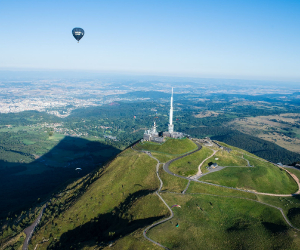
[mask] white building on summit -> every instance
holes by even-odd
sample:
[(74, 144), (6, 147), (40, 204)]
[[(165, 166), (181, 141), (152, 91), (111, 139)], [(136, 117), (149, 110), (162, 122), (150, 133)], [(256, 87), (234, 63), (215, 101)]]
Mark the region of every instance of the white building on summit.
[(154, 121), (154, 125), (152, 129), (148, 130), (145, 131), (143, 138), (144, 141), (150, 141), (159, 142), (163, 142), (165, 139), (165, 137), (178, 138), (182, 138), (184, 137), (183, 133), (179, 132), (174, 132), (173, 115), (173, 89), (172, 87), (172, 91), (170, 107), (169, 119), (168, 130), (167, 132), (163, 132), (163, 136), (159, 136), (159, 134), (156, 129), (156, 124)]
[(143, 140), (147, 141), (151, 141), (158, 142), (160, 143), (164, 141), (164, 138), (158, 135), (160, 134), (158, 133), (156, 127), (156, 123), (154, 120), (154, 124), (152, 128), (153, 129), (147, 130), (145, 130), (143, 138)]

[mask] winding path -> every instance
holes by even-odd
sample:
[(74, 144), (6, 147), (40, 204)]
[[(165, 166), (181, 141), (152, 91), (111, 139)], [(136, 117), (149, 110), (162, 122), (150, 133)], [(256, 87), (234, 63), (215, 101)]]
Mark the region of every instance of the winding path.
[(47, 205), (47, 202), (42, 208), (38, 216), (34, 222), (28, 227), (24, 230), (24, 232), (26, 235), (25, 241), (24, 241), (23, 245), (22, 250), (26, 250), (28, 249), (28, 245), (34, 231), (36, 227), (39, 223), (45, 209)]
[[(296, 193), (290, 194), (276, 194), (268, 193), (258, 192), (254, 190), (250, 190), (238, 188), (230, 187), (212, 183), (198, 180), (195, 176), (191, 177), (187, 177), (181, 176), (170, 171), (169, 169), (169, 165), (173, 162), (190, 154), (195, 152), (196, 151), (192, 152), (182, 156), (179, 158), (172, 159), (172, 160), (164, 164), (163, 167), (164, 171), (170, 174), (179, 178), (185, 179), (209, 185), (211, 185), (224, 188), (237, 190), (238, 191), (246, 192), (255, 194), (271, 196), (282, 197), (291, 197), (300, 194), (300, 183), (298, 178), (293, 174), (289, 172), (289, 171), (278, 165), (273, 163), (272, 164), (280, 168), (281, 168), (290, 174), (297, 184), (298, 185), (298, 189)], [(212, 157), (215, 153), (213, 153), (210, 157), (206, 158), (208, 159)], [(250, 165), (249, 161), (246, 162)], [(197, 177), (200, 178), (201, 176)], [(196, 177), (198, 174), (197, 172), (197, 174)]]
[[(215, 155), (219, 151), (212, 149), (213, 153), (199, 164), (197, 174), (191, 177), (186, 177), (178, 175), (174, 173), (169, 170), (169, 165), (173, 162), (177, 160), (199, 151), (202, 147), (200, 144), (196, 143), (197, 149), (193, 151), (180, 156), (167, 162), (168, 163), (163, 163), (163, 167), (164, 171), (173, 176), (184, 179), (188, 180), (188, 183), (185, 189), (181, 193), (171, 192), (164, 191), (163, 193), (171, 193), (184, 195), (188, 189), (191, 181), (193, 181), (214, 186), (237, 190), (239, 191), (257, 194), (264, 195), (284, 197), (298, 195), (300, 194), (300, 184), (299, 180), (296, 175), (292, 174), (291, 172), (279, 165), (271, 162), (274, 165), (286, 171), (296, 182), (298, 186), (298, 191), (294, 194), (276, 194), (262, 193), (254, 191), (236, 188), (219, 185), (197, 180), (202, 176), (201, 167), (204, 162)], [(156, 158), (148, 151), (141, 151), (157, 161), (156, 169), (156, 173), (158, 178), (160, 182), (160, 187), (155, 193), (161, 200), (163, 202), (170, 212), (170, 216), (149, 226), (144, 229), (143, 234), (144, 237), (151, 242), (165, 249), (169, 249), (168, 248), (153, 240), (148, 237), (147, 233), (150, 229), (171, 219), (174, 217), (173, 211), (159, 193), (162, 189), (163, 183), (159, 175), (159, 171), (160, 161)], [(36, 227), (39, 223), (47, 204), (45, 204), (42, 208), (38, 216), (34, 222), (28, 227), (24, 231), (26, 235), (26, 238), (23, 245), (22, 250), (28, 250), (28, 245), (34, 231)], [(272, 207), (280, 211), (284, 219), (289, 226), (295, 230), (300, 231), (300, 230), (292, 225), (284, 213), (282, 208), (259, 201), (241, 197), (228, 196), (224, 196), (211, 194), (205, 194), (204, 192), (203, 195), (217, 196), (222, 197), (228, 197), (242, 199), (256, 202), (265, 205)], [(247, 162), (249, 167), (251, 166), (248, 160), (244, 158)], [(199, 193), (189, 193), (191, 194), (203, 194)], [(246, 155), (255, 158), (253, 156)], [(132, 149), (137, 150), (132, 147)], [(256, 158), (260, 160), (262, 159)]]
[(158, 178), (160, 182), (160, 186), (158, 190), (155, 192), (157, 196), (158, 196), (167, 207), (170, 212), (170, 216), (167, 218), (153, 224), (149, 226), (143, 231), (143, 235), (146, 239), (159, 246), (165, 249), (169, 249), (159, 243), (151, 239), (146, 235), (148, 231), (149, 230), (154, 227), (167, 221), (173, 218), (174, 216), (174, 214), (172, 210), (161, 196), (159, 193), (161, 191), (163, 184), (163, 183), (159, 175), (159, 169), (160, 163), (158, 159), (152, 156), (152, 154), (148, 152), (144, 152), (149, 156), (157, 161), (156, 172)]
[[(144, 237), (148, 240), (157, 245), (165, 249), (169, 249), (157, 242), (151, 239), (146, 235), (148, 231), (152, 228), (169, 220), (174, 217), (174, 213), (159, 193), (160, 192), (167, 193), (171, 193), (184, 195), (188, 189), (191, 181), (193, 181), (201, 183), (234, 190), (256, 194), (274, 196), (285, 197), (292, 196), (300, 194), (300, 183), (298, 178), (287, 170), (280, 166), (276, 164), (272, 163), (274, 165), (283, 169), (291, 175), (298, 185), (298, 191), (294, 194), (276, 194), (262, 193), (255, 191), (249, 190), (230, 187), (202, 181), (197, 180), (201, 175), (201, 167), (204, 162), (208, 159), (214, 156), (218, 150), (213, 150), (213, 154), (202, 161), (198, 167), (198, 171), (196, 175), (191, 177), (185, 177), (174, 173), (169, 170), (169, 165), (173, 162), (177, 160), (187, 156), (198, 151), (202, 148), (200, 144), (196, 143), (198, 148), (193, 151), (171, 160), (166, 163), (163, 163), (163, 167), (164, 171), (173, 176), (184, 179), (188, 180), (188, 183), (185, 189), (180, 193), (164, 191), (161, 191), (163, 185), (163, 181), (161, 179), (159, 175), (159, 169), (160, 163), (158, 159), (152, 156), (151, 152), (147, 151), (142, 151), (157, 161), (156, 172), (158, 178), (160, 182), (160, 188), (155, 192), (162, 201), (167, 207), (171, 214), (168, 218), (162, 220), (147, 227), (143, 232)], [(203, 193), (204, 196), (205, 195), (224, 197), (228, 197), (242, 199), (256, 202), (267, 206), (272, 207), (280, 211), (284, 219), (289, 226), (295, 230), (300, 231), (300, 230), (292, 225), (284, 213), (283, 209), (279, 207), (256, 200), (251, 199), (247, 198), (232, 196), (224, 196), (211, 194), (207, 194)], [(243, 157), (247, 162), (248, 167), (252, 167), (248, 160)], [(202, 194), (202, 193), (189, 193), (192, 194)]]
[(193, 151), (186, 154), (180, 156), (167, 162), (163, 164), (163, 167), (164, 171), (171, 175), (181, 178), (187, 179), (188, 180), (193, 180), (188, 177), (185, 177), (178, 175), (174, 173), (169, 170), (169, 165), (173, 162), (187, 156), (196, 152), (200, 150), (201, 150), (202, 146), (200, 144), (196, 143), (197, 147), (197, 149)]
[(196, 175), (190, 178), (195, 179), (199, 179), (201, 177), (202, 173), (201, 168), (204, 163), (205, 162), (212, 157), (219, 151), (217, 150), (211, 149), (213, 150), (213, 154), (208, 157), (201, 162), (198, 167), (198, 171)]
[[(282, 208), (263, 202), (260, 201), (247, 198), (235, 196), (229, 196), (219, 195), (203, 193), (190, 193), (188, 194), (195, 195), (203, 195), (219, 197), (233, 198), (247, 200), (255, 202), (272, 207), (280, 211), (284, 219), (289, 226), (298, 231), (300, 231), (300, 229), (297, 228), (292, 225), (284, 213)], [(165, 191), (161, 191), (164, 193), (171, 193), (180, 195), (181, 193)]]
[(186, 188), (182, 191), (182, 195), (183, 193), (184, 195), (189, 187), (191, 180), (189, 180), (187, 185)]

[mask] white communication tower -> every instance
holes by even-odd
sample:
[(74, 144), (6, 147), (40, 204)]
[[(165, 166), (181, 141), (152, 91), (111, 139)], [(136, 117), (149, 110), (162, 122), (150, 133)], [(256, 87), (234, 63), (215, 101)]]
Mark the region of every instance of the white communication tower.
[(172, 93), (171, 98), (170, 111), (169, 120), (168, 131), (169, 133), (173, 133), (174, 132), (173, 117), (173, 86), (172, 89)]

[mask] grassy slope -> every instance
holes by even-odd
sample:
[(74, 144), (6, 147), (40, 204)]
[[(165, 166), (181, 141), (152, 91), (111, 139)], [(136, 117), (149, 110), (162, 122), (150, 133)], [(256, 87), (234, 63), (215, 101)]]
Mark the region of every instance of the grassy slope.
[(135, 145), (135, 149), (140, 150), (145, 150), (174, 155), (180, 155), (193, 150), (197, 148), (196, 144), (190, 140), (186, 138), (182, 139), (168, 139), (162, 144), (155, 143), (153, 142), (149, 142), (139, 143)]
[(206, 158), (212, 154), (213, 152), (212, 150), (206, 147), (202, 147), (202, 149), (190, 155), (180, 159), (171, 163), (169, 169), (174, 173), (184, 176), (191, 176), (196, 174), (197, 173), (199, 164)]
[[(70, 240), (68, 247), (72, 246), (81, 249), (94, 249), (96, 242), (101, 243), (102, 239), (97, 238), (91, 231), (89, 240), (78, 244), (76, 234), (69, 234), (73, 232), (86, 233), (90, 227), (94, 230), (103, 227), (103, 223), (108, 219), (110, 225), (102, 236), (107, 240), (117, 240), (112, 247), (105, 246), (104, 249), (160, 249), (142, 237), (142, 229), (160, 217), (167, 215), (168, 211), (161, 201), (153, 194), (144, 191), (158, 189), (159, 183), (155, 173), (156, 161), (145, 155), (129, 149), (121, 153), (103, 172), (99, 172), (99, 178), (87, 188), (85, 193), (65, 212), (56, 218), (46, 217), (45, 224), (33, 238), (31, 247), (44, 238), (53, 240), (60, 237), (61, 243), (65, 244), (64, 235)], [(299, 239), (298, 234), (286, 225), (279, 211), (273, 208), (252, 201), (229, 197), (229, 196), (263, 200), (259, 195), (199, 183), (191, 182), (187, 195), (164, 193), (162, 195), (169, 205), (180, 204), (182, 208), (172, 208), (176, 216), (171, 220), (150, 230), (148, 236), (153, 239), (172, 249), (298, 249)], [(261, 170), (240, 175), (238, 171), (235, 176), (222, 176), (221, 178), (227, 180), (238, 178), (244, 178), (244, 182), (251, 180), (260, 188), (269, 189), (274, 181), (278, 192), (285, 184), (285, 190), (292, 187), (294, 183), (288, 175), (286, 180), (284, 174), (277, 168), (271, 167), (266, 163), (247, 157), (256, 168), (231, 168), (250, 170), (258, 168)], [(163, 190), (180, 193), (186, 186), (187, 181), (170, 175), (164, 172), (161, 164), (159, 173), (164, 183)], [(241, 153), (232, 151), (230, 160), (240, 157)], [(163, 146), (163, 153), (157, 153), (162, 157), (167, 152), (172, 152), (170, 148)], [(295, 200), (285, 212), (298, 206)], [(39, 245), (39, 249), (46, 249), (50, 242)], [(297, 214), (291, 221), (297, 223), (298, 219)], [(208, 178), (214, 174), (224, 172), (222, 171), (207, 175)], [(59, 199), (56, 199), (55, 204), (59, 205)], [(132, 229), (134, 223), (139, 226)], [(174, 227), (179, 222), (179, 228)], [(62, 244), (58, 249), (64, 249)], [(113, 232), (115, 236), (109, 237)], [(174, 140), (169, 146), (173, 146)], [(208, 194), (213, 194), (219, 196), (212, 196)], [(147, 218), (151, 220), (141, 221)], [(204, 193), (205, 195), (193, 193)], [(259, 183), (254, 182), (258, 179)], [(271, 199), (270, 203), (275, 201)]]
[[(121, 238), (123, 248), (115, 248), (118, 249), (156, 249), (152, 245), (142, 237), (142, 228), (163, 216), (168, 214), (166, 207), (162, 204), (158, 197), (151, 192), (159, 187), (159, 182), (155, 174), (156, 161), (144, 154), (129, 149), (120, 154), (101, 174), (100, 178), (86, 188), (86, 192), (67, 210), (55, 218), (43, 216), (46, 223), (37, 233), (32, 240), (31, 246), (33, 247), (44, 238), (51, 240), (39, 245), (39, 249), (46, 249), (54, 238), (61, 244), (59, 248), (64, 248), (69, 249), (70, 246), (83, 248), (84, 246), (91, 247), (102, 241), (106, 244), (110, 240)], [(61, 200), (55, 199), (52, 206), (59, 206)], [(111, 225), (106, 225), (104, 221), (110, 221)], [(95, 236), (95, 230), (100, 231)], [(68, 239), (75, 239), (69, 242)], [(98, 235), (103, 237), (98, 238)]]
[[(204, 195), (178, 195), (169, 193), (162, 195), (169, 205), (180, 204), (182, 208), (173, 208), (175, 216), (172, 220), (156, 227), (150, 230), (149, 237), (150, 237), (171, 249), (235, 249), (298, 249), (299, 239), (294, 236), (300, 233), (295, 233), (287, 226), (278, 210), (269, 207), (255, 202), (246, 200), (229, 198), (215, 197)], [(179, 227), (175, 227), (178, 222)]]
[(173, 159), (178, 157), (179, 156), (167, 154), (165, 153), (151, 152), (152, 155), (156, 158), (162, 163), (168, 162), (169, 161)]
[(3, 248), (3, 244), (1, 250), (22, 250), (22, 248), (24, 241), (26, 237), (26, 234), (23, 232), (21, 232), (21, 233), (10, 239), (9, 242), (7, 242), (4, 246)]
[(300, 228), (300, 198), (299, 196), (289, 197), (276, 197), (268, 196), (258, 195), (258, 200), (259, 200), (268, 204), (269, 204), (282, 208), (285, 214), (293, 225), (298, 228)]
[(159, 175), (163, 182), (163, 184), (162, 191), (166, 191), (175, 192), (181, 193), (185, 188), (188, 183), (188, 180), (180, 178), (174, 177), (171, 175), (167, 173), (160, 167), (159, 171)]
[(220, 145), (231, 149), (236, 151), (237, 152), (251, 156), (258, 158), (261, 158), (251, 153), (240, 148), (235, 147), (227, 144), (223, 142), (219, 142), (218, 140), (218, 144), (220, 144)]
[(193, 182), (191, 182), (188, 191), (187, 189), (187, 193), (193, 194), (198, 193), (205, 194), (209, 194), (225, 196), (236, 197), (241, 197), (250, 199), (257, 200), (257, 195), (256, 195), (252, 193), (245, 192), (232, 189), (225, 188), (201, 183)]
[[(259, 199), (260, 200), (269, 204), (272, 204), (276, 206), (281, 207), (285, 213), (292, 224), (297, 227), (300, 228), (300, 196), (296, 195), (292, 197), (274, 197), (258, 195)], [(300, 170), (292, 169), (291, 168), (287, 168), (287, 170), (294, 174), (300, 179)]]
[(300, 168), (299, 170), (291, 168), (286, 168), (287, 170), (293, 174), (295, 174), (298, 178), (300, 181)]
[[(178, 204), (182, 205), (182, 210), (178, 208), (172, 208), (175, 214), (175, 218), (149, 231), (149, 236), (171, 249), (276, 249), (298, 249), (299, 239), (295, 237), (299, 234), (286, 225), (279, 211), (270, 207), (254, 202), (232, 197), (239, 197), (257, 200), (257, 195), (240, 191), (212, 186), (200, 183), (192, 182), (188, 190), (189, 196), (178, 195), (167, 193), (162, 194), (164, 198), (168, 197), (167, 201), (169, 205)], [(159, 173), (163, 180), (167, 181), (168, 191), (181, 192), (185, 185), (182, 179), (163, 173)], [(219, 195), (218, 197), (206, 195), (191, 195), (191, 193), (202, 193)], [(174, 227), (179, 222), (179, 228)], [(274, 198), (278, 199), (278, 197), (269, 197)], [(211, 206), (209, 202), (213, 202)]]
[(244, 157), (249, 160), (250, 164), (256, 166), (252, 168), (227, 168), (217, 172), (212, 173), (202, 177), (200, 180), (214, 183), (226, 186), (232, 187), (243, 188), (253, 190), (260, 192), (272, 193), (281, 194), (286, 194), (293, 193), (297, 190), (297, 186), (294, 180), (284, 171), (267, 162), (262, 161), (245, 155)]
[[(200, 183), (192, 182), (187, 192), (191, 195), (185, 195), (166, 193), (162, 194), (170, 206), (174, 204), (180, 204), (182, 208), (173, 208), (175, 215), (174, 219), (150, 230), (149, 236), (155, 240), (172, 249), (278, 249), (297, 249), (299, 243), (298, 233), (293, 231), (285, 222), (279, 211), (270, 207), (251, 201), (232, 197), (239, 197), (257, 200), (257, 195), (240, 191), (207, 185)], [(168, 175), (167, 185), (169, 191), (181, 192), (185, 185), (180, 178)], [(200, 195), (191, 194), (189, 193), (202, 193), (219, 195), (218, 196)], [(162, 172), (161, 176), (164, 182), (166, 178)], [(174, 227), (179, 222), (179, 228)], [(182, 184), (179, 189), (178, 182)]]
[[(229, 154), (227, 151), (223, 150), (219, 150), (213, 157), (204, 162), (201, 168), (202, 172), (205, 173), (207, 172), (206, 166), (207, 167), (209, 163), (216, 163), (220, 166), (247, 166), (247, 162), (242, 158), (242, 154), (235, 150), (232, 150)], [(215, 159), (217, 158), (218, 160)]]

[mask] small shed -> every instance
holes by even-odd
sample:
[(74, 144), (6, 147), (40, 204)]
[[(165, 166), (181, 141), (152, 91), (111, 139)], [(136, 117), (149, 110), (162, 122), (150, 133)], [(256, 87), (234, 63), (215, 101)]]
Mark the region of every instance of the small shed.
[(209, 167), (214, 168), (218, 167), (218, 164), (216, 163), (214, 163)]

